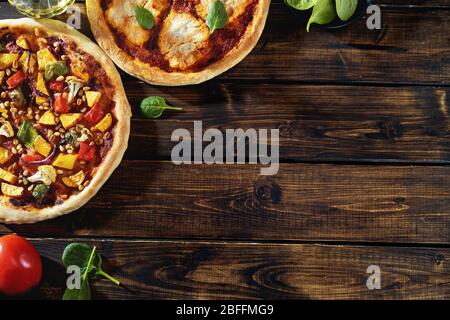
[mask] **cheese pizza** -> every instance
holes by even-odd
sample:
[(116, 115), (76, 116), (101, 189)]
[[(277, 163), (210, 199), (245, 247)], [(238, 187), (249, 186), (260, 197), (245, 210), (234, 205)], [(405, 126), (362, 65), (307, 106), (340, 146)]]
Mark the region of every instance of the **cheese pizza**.
[[(122, 70), (152, 84), (175, 86), (201, 83), (226, 71), (241, 61), (255, 46), (263, 30), (269, 10), (270, 0), (121, 0), (87, 0), (87, 12), (93, 34), (99, 44)], [(224, 7), (226, 23), (218, 29), (212, 29), (207, 20), (214, 18), (211, 11), (218, 1)], [(137, 11), (142, 9), (150, 15), (150, 27), (140, 23)]]
[(61, 22), (43, 19), (36, 19), (0, 20), (0, 215), (0, 222), (11, 223), (30, 223), (56, 217), (78, 209), (94, 196), (120, 162), (126, 148), (129, 135), (131, 111), (118, 73), (111, 61), (96, 44), (74, 29)]

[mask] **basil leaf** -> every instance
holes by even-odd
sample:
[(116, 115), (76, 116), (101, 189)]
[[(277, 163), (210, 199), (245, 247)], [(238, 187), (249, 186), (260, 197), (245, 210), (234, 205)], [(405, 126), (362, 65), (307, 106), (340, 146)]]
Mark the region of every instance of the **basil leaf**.
[(91, 298), (91, 291), (88, 279), (82, 279), (81, 282), (80, 289), (68, 289), (68, 287), (65, 291), (62, 299), (65, 300), (90, 300)]
[(336, 18), (336, 13), (335, 4), (334, 0), (317, 0), (316, 4), (315, 4), (310, 18), (307, 25), (307, 30), (309, 33), (309, 29), (312, 23), (321, 24), (321, 25), (328, 24)]
[(29, 148), (33, 146), (34, 142), (38, 135), (38, 133), (36, 129), (28, 122), (27, 121), (23, 121), (21, 125), (17, 134), (17, 138), (27, 147)]
[(311, 8), (316, 4), (317, 0), (285, 0), (285, 3), (293, 8), (294, 8), (298, 10), (307, 10)]
[(152, 96), (144, 99), (141, 103), (140, 108), (143, 115), (147, 118), (153, 118), (155, 119), (160, 117), (164, 111), (169, 109), (172, 110), (182, 110), (182, 108), (170, 106), (167, 104), (164, 98), (157, 96)]
[(76, 140), (80, 137), (80, 133), (74, 132), (66, 132), (64, 136), (64, 141), (65, 143), (70, 145), (74, 147), (75, 147), (78, 145), (78, 141)]
[(35, 186), (32, 192), (32, 196), (37, 200), (40, 201), (45, 198), (45, 197), (50, 189), (50, 186), (48, 186), (44, 184), (39, 184)]
[(211, 34), (217, 29), (220, 29), (224, 27), (228, 22), (228, 16), (224, 3), (220, 0), (216, 0), (210, 8), (206, 19), (206, 23), (210, 30)]
[(50, 63), (46, 64), (45, 69), (44, 77), (46, 81), (49, 81), (54, 79), (60, 76), (65, 75), (68, 71), (69, 73), (69, 69), (64, 61), (58, 61), (54, 63)]
[(152, 13), (148, 10), (141, 6), (137, 6), (135, 10), (136, 19), (139, 24), (142, 28), (147, 29), (149, 30), (153, 28), (154, 24), (154, 17)]
[(347, 21), (352, 17), (356, 10), (358, 5), (358, 0), (336, 0), (336, 9), (338, 17), (343, 21)]

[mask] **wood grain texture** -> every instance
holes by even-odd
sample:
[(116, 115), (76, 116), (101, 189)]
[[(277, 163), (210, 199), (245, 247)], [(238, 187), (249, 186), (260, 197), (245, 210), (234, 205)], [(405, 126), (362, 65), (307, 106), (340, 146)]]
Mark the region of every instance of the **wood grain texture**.
[(297, 164), (282, 164), (278, 175), (274, 177), (260, 177), (259, 167), (255, 165), (195, 165), (176, 166), (169, 162), (143, 161), (125, 161), (96, 197), (77, 213), (55, 220), (28, 226), (0, 226), (0, 232), (15, 232), (34, 237), (53, 236), (130, 237), (151, 238), (242, 239), (277, 240), (340, 241), (364, 241), (414, 243), (450, 243), (448, 228), (450, 223), (450, 192), (449, 167), (319, 165)]
[[(134, 81), (126, 81), (125, 85), (134, 114), (129, 148), (126, 155), (126, 159), (147, 159), (170, 158), (172, 149), (176, 142), (171, 142), (170, 136), (174, 130), (180, 128), (188, 129), (193, 134), (193, 120), (203, 120), (203, 129), (217, 128), (225, 133), (225, 129), (280, 129), (280, 158), (298, 161), (346, 161), (433, 162), (448, 163), (450, 156), (448, 105), (450, 101), (450, 90), (446, 88), (422, 87), (376, 87), (289, 85), (250, 83), (219, 83), (214, 81), (200, 86), (179, 88), (156, 88)], [(142, 98), (151, 95), (159, 95), (164, 97), (172, 104), (184, 107), (184, 112), (169, 112), (157, 121), (142, 119), (138, 106)]]
[[(372, 31), (366, 28), (364, 18), (349, 27), (338, 31), (330, 31), (314, 28), (313, 32), (306, 33), (304, 23), (280, 1), (273, 2), (264, 34), (255, 50), (241, 63), (218, 79), (237, 80), (247, 79), (322, 82), (406, 83), (448, 85), (450, 81), (450, 61), (448, 53), (449, 43), (448, 34), (450, 18), (447, 11), (435, 9), (424, 10), (385, 7), (382, 13), (383, 29)], [(0, 6), (0, 18), (17, 16), (14, 9), (3, 2)], [(82, 30), (88, 34), (89, 25), (83, 13)], [(85, 12), (84, 4), (77, 4)]]
[[(450, 255), (450, 249), (391, 247), (328, 246), (317, 245), (198, 242), (116, 241), (104, 240), (89, 243), (98, 246), (104, 257), (106, 270), (121, 280), (127, 288), (120, 288), (104, 280), (97, 281), (94, 286), (93, 296), (97, 299), (279, 299), (450, 299), (450, 271), (447, 260)], [(59, 265), (64, 246), (71, 240), (35, 240), (34, 244), (45, 258), (44, 281), (39, 289), (30, 294), (29, 298), (45, 298), (60, 299), (65, 285), (65, 270)], [(367, 290), (366, 283), (369, 276), (366, 272), (369, 265), (378, 265), (381, 269), (381, 290)]]

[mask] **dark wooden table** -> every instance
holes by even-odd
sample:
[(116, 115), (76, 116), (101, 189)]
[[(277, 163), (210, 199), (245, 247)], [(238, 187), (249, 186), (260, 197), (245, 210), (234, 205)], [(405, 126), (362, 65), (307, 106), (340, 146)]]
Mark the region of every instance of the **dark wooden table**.
[[(106, 269), (124, 282), (128, 289), (120, 288), (106, 281), (96, 281), (94, 297), (113, 299), (159, 298), (166, 299), (188, 298), (349, 299), (381, 299), (450, 298), (450, 88), (450, 0), (377, 0), (382, 10), (382, 30), (367, 30), (364, 18), (345, 29), (334, 31), (316, 29), (307, 34), (303, 24), (292, 17), (280, 0), (274, 0), (264, 34), (255, 49), (244, 61), (227, 73), (202, 85), (177, 88), (164, 88), (151, 86), (125, 75), (123, 79), (134, 114), (129, 148), (121, 165), (95, 198), (76, 213), (51, 221), (28, 226), (0, 226), (0, 234), (15, 232), (31, 238), (44, 258), (45, 275), (42, 285), (28, 297), (61, 299), (66, 275), (59, 261), (64, 247), (69, 241), (85, 242), (99, 247), (106, 260)], [(273, 177), (261, 177), (258, 165), (173, 165), (170, 159), (172, 131), (177, 128), (193, 128), (193, 120), (202, 120), (204, 128), (262, 128), (280, 128), (280, 173)], [(138, 113), (138, 104), (143, 97), (156, 94), (166, 97), (171, 103), (184, 106), (185, 112), (168, 114), (158, 120), (145, 120)], [(368, 290), (366, 268), (377, 264), (381, 269), (382, 290)], [(20, 16), (7, 4), (1, 3), (0, 18)], [(89, 27), (84, 16), (83, 31), (89, 34)]]

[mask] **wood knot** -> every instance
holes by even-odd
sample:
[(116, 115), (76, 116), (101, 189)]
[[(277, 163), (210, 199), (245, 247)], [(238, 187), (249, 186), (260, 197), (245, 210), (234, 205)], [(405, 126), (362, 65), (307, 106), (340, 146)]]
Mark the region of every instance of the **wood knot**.
[(278, 204), (281, 200), (281, 189), (277, 183), (273, 180), (268, 178), (264, 178), (255, 182), (254, 189), (254, 193), (256, 198), (260, 201), (266, 202), (270, 201), (274, 204)]
[(441, 265), (444, 261), (445, 257), (441, 254), (437, 255), (436, 255), (434, 259), (436, 264), (437, 265)]
[(401, 137), (403, 129), (399, 121), (397, 120), (392, 119), (388, 119), (379, 123), (380, 135), (383, 139), (389, 140), (393, 140)]

